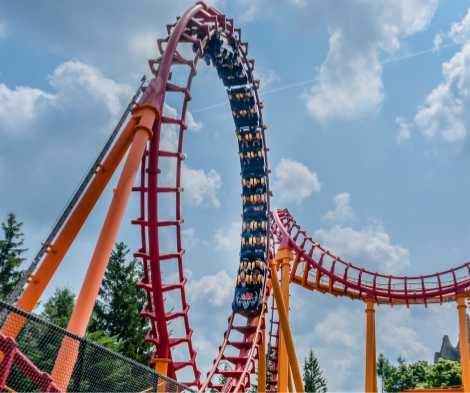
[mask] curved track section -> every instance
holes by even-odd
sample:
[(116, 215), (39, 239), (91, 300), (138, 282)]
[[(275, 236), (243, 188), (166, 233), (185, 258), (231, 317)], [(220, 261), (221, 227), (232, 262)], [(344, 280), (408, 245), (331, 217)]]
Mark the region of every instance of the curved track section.
[[(258, 350), (266, 305), (265, 298), (270, 292), (265, 280), (257, 279), (256, 286), (259, 299), (253, 309), (248, 308), (243, 314), (232, 313), (220, 352), (205, 383), (201, 386), (200, 373), (196, 365), (196, 354), (192, 342), (192, 332), (188, 317), (189, 305), (186, 300), (185, 285), (187, 281), (183, 273), (183, 262), (181, 200), (183, 190), (181, 183), (184, 132), (187, 128), (186, 120), (187, 106), (191, 98), (190, 90), (199, 58), (203, 58), (208, 65), (213, 64), (226, 88), (236, 127), (242, 171), (243, 226), (263, 225), (264, 237), (261, 249), (251, 250), (259, 254), (250, 254), (254, 269), (256, 255), (266, 254), (270, 239), (267, 215), (269, 208), (269, 183), (267, 153), (262, 113), (263, 103), (259, 101), (258, 93), (259, 81), (253, 80), (254, 60), (247, 60), (248, 44), (241, 41), (241, 30), (234, 28), (233, 21), (200, 1), (179, 18), (175, 24), (167, 26), (168, 36), (157, 41), (161, 56), (148, 62), (154, 77), (144, 91), (138, 105), (151, 105), (159, 109), (164, 115), (154, 122), (153, 136), (142, 159), (139, 185), (133, 188), (140, 198), (140, 217), (131, 222), (140, 227), (142, 241), (141, 246), (134, 256), (142, 260), (144, 275), (137, 285), (146, 291), (147, 303), (140, 315), (150, 319), (150, 328), (145, 340), (157, 346), (152, 358), (152, 365), (159, 359), (169, 359), (168, 376), (177, 380), (177, 371), (190, 369), (194, 378), (184, 384), (191, 386), (218, 388), (225, 391), (239, 391), (250, 385), (250, 373), (255, 372), (255, 360), (259, 357)], [(165, 116), (164, 105), (168, 93), (179, 96), (182, 102), (177, 118)], [(164, 127), (173, 127), (177, 134), (177, 143), (175, 150), (164, 150), (163, 141)], [(166, 311), (164, 299), (170, 292), (182, 301), (177, 310)], [(169, 335), (168, 323), (178, 320), (184, 327), (184, 334), (179, 337)], [(157, 207), (162, 199), (174, 201), (174, 215), (169, 217)], [(178, 282), (163, 283), (162, 271), (171, 271), (176, 265)], [(164, 242), (162, 233), (170, 229), (176, 238), (174, 249), (168, 251), (168, 242)], [(183, 68), (187, 71), (186, 82), (181, 85), (172, 82), (172, 76)], [(183, 352), (187, 347), (187, 358), (183, 361), (174, 361), (172, 349), (182, 346)], [(222, 375), (228, 379), (224, 386), (216, 386), (210, 379), (216, 374)], [(163, 160), (176, 160), (175, 169), (165, 174)], [(225, 362), (233, 363), (232, 370), (220, 370), (220, 365)], [(247, 319), (244, 324), (235, 325), (235, 316)], [(260, 210), (264, 210), (264, 225), (259, 214), (249, 213)], [(168, 185), (163, 182), (172, 175), (175, 183)], [(237, 356), (227, 354), (229, 348), (238, 350)], [(230, 337), (237, 332), (243, 337), (236, 340)], [(261, 188), (262, 198), (254, 193)], [(251, 279), (250, 285), (254, 288), (256, 283)]]
[(296, 222), (287, 209), (277, 209), (272, 212), (271, 229), (275, 237), (280, 240), (280, 247), (287, 246), (292, 248), (295, 253), (294, 263), (291, 272), (290, 281), (298, 284), (311, 290), (315, 289), (325, 293), (328, 292), (336, 296), (347, 296), (353, 299), (365, 300), (366, 298), (373, 299), (380, 303), (391, 304), (416, 304), (441, 303), (454, 300), (456, 295), (461, 294), (469, 296), (470, 288), (470, 261), (456, 268), (433, 274), (411, 277), (386, 275), (364, 269), (351, 264), (334, 255), (312, 239)]

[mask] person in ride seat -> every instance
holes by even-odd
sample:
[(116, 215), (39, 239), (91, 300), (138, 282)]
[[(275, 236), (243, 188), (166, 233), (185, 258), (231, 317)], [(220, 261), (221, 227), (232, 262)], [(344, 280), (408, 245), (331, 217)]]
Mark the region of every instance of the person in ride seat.
[(242, 267), (240, 273), (243, 272), (246, 274), (244, 275), (248, 275), (250, 271), (249, 260), (247, 258), (243, 258), (242, 261)]
[(261, 278), (259, 274), (258, 270), (254, 269), (252, 274), (251, 285), (254, 288), (259, 288), (261, 283)]
[(246, 280), (246, 275), (244, 271), (242, 271), (238, 276), (237, 283), (237, 287), (240, 288), (244, 288), (248, 287), (248, 284)]

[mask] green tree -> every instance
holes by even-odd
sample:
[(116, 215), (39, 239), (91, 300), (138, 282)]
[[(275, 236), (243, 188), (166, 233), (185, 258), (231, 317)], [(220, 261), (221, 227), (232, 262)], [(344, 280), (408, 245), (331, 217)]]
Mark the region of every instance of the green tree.
[(23, 271), (19, 270), (20, 266), (25, 259), (20, 256), (27, 250), (20, 247), (24, 244), (24, 235), (21, 231), (21, 227), (23, 223), (17, 221), (14, 213), (10, 212), (7, 216), (6, 222), (2, 222), (1, 226), (4, 233), (4, 240), (0, 240), (0, 300), (7, 300), (13, 291), (15, 287), (23, 275)]
[(461, 373), (462, 372), (460, 363), (455, 361), (439, 359), (438, 363), (434, 364), (430, 367), (424, 384), (420, 385), (425, 388), (429, 388), (460, 385), (462, 384)]
[(382, 388), (381, 389), (383, 393), (384, 389), (384, 379), (389, 377), (392, 371), (392, 367), (393, 367), (390, 363), (390, 361), (382, 354), (384, 353), (380, 353), (378, 358), (377, 361), (377, 374), (381, 379)]
[(40, 315), (45, 320), (66, 329), (74, 308), (76, 296), (70, 286), (65, 286), (62, 288), (57, 288), (53, 294), (44, 304), (44, 308)]
[(304, 371), (303, 378), (305, 392), (309, 392), (322, 393), (327, 392), (327, 382), (323, 375), (323, 371), (320, 370), (319, 364), (317, 359), (314, 354), (312, 348), (309, 352), (308, 357), (305, 358), (305, 362), (303, 367)]
[(151, 355), (151, 344), (143, 343), (148, 329), (148, 321), (139, 315), (146, 302), (145, 292), (136, 288), (136, 283), (142, 275), (142, 268), (140, 263), (136, 258), (126, 263), (126, 257), (130, 250), (121, 242), (116, 244), (112, 252), (94, 308), (88, 331), (90, 333), (102, 331), (110, 337), (116, 337), (120, 354), (142, 363), (148, 365)]

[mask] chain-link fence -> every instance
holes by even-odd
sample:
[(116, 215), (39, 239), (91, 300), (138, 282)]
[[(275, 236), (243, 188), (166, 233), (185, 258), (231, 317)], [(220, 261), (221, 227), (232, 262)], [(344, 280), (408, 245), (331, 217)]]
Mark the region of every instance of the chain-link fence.
[[(0, 321), (2, 327), (0, 335), (0, 389), (12, 392), (56, 391), (90, 392), (192, 392), (189, 388), (155, 372), (150, 368), (118, 354), (87, 339), (74, 335), (68, 331), (0, 301), (0, 311), (7, 310), (8, 317)], [(10, 336), (16, 337), (14, 341)]]

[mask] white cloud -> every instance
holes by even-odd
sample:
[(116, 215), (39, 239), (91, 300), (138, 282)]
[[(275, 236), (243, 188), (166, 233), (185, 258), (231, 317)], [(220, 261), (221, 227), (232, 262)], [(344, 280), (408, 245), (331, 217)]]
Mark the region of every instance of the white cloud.
[(314, 334), (328, 344), (343, 345), (348, 348), (359, 348), (361, 345), (359, 333), (354, 329), (350, 329), (350, 321), (359, 317), (359, 312), (347, 310), (341, 306), (340, 309), (332, 312), (328, 312), (326, 318), (316, 325), (314, 330)]
[(354, 209), (350, 206), (351, 199), (349, 193), (339, 193), (334, 199), (336, 206), (334, 211), (328, 211), (322, 218), (323, 220), (333, 222), (344, 222), (352, 220), (355, 218)]
[(411, 137), (410, 126), (411, 128), (412, 124), (406, 122), (404, 118), (397, 116), (395, 120), (396, 122), (399, 126), (399, 131), (397, 135), (397, 143), (400, 144), (402, 143)]
[(439, 136), (444, 140), (448, 142), (452, 142), (461, 140), (467, 137), (469, 132), (469, 115), (468, 108), (470, 108), (470, 42), (463, 46), (460, 52), (456, 53), (450, 61), (443, 64), (442, 69), (445, 81), (437, 86), (426, 98), (426, 104), (418, 110), (415, 116), (415, 122), (421, 129), (424, 135), (429, 138)]
[[(430, 351), (423, 343), (421, 338), (414, 329), (405, 325), (415, 325), (410, 322), (411, 310), (404, 307), (396, 308), (385, 307), (377, 311), (381, 313), (375, 317), (380, 321), (377, 327), (377, 335), (380, 341), (380, 345), (390, 349), (406, 358), (410, 358), (416, 355), (429, 355)], [(429, 320), (433, 319), (433, 315), (429, 315)], [(439, 344), (437, 341), (436, 347), (437, 349)]]
[[(434, 13), (438, 0), (429, 1), (423, 0), (401, 0), (387, 3), (374, 1), (350, 0), (328, 2), (330, 42), (329, 52), (318, 73), (318, 84), (312, 88), (310, 92), (304, 95), (309, 113), (317, 120), (324, 121), (334, 118), (356, 118), (379, 109), (383, 98), (382, 67), (379, 56), (381, 51), (392, 53), (400, 47), (400, 38), (416, 33), (426, 28)], [(315, 8), (320, 6), (308, 4)]]
[(99, 103), (107, 108), (110, 115), (115, 119), (121, 114), (122, 106), (120, 103), (121, 98), (131, 96), (133, 90), (129, 85), (117, 83), (111, 79), (104, 77), (101, 71), (92, 66), (83, 63), (76, 60), (70, 60), (59, 65), (49, 78), (51, 84), (57, 91), (56, 100), (59, 107), (68, 107), (72, 105), (81, 110), (79, 111), (86, 111)]
[(1, 129), (5, 132), (16, 133), (27, 128), (27, 125), (45, 108), (54, 104), (54, 95), (48, 94), (39, 89), (27, 87), (18, 87), (14, 90), (10, 90), (6, 85), (0, 83), (0, 119)]
[(103, 76), (101, 72), (93, 67), (75, 60), (70, 60), (59, 65), (48, 78), (51, 85), (57, 91), (53, 94), (46, 93), (42, 90), (29, 87), (18, 87), (14, 90), (10, 90), (6, 85), (0, 83), (0, 123), (4, 125), (3, 130), (17, 133), (26, 130), (29, 124), (40, 117), (47, 117), (52, 111), (56, 111), (56, 116), (73, 112), (78, 115), (82, 113), (88, 113), (88, 116), (99, 112), (101, 117), (106, 116), (108, 126), (114, 122), (122, 110), (121, 102), (128, 98), (132, 90), (129, 85), (117, 83)]
[(199, 131), (202, 127), (202, 122), (199, 122), (195, 121), (193, 115), (192, 116), (191, 112), (187, 111), (186, 114), (186, 123), (188, 127), (188, 130), (197, 131)]
[(455, 43), (463, 43), (467, 42), (470, 38), (470, 7), (467, 13), (461, 22), (456, 22), (452, 23), (450, 31), (447, 33), (441, 33), (437, 34), (434, 41), (436, 49), (440, 49), (439, 48), (446, 37)]
[(393, 274), (398, 272), (410, 264), (410, 254), (408, 250), (398, 245), (391, 244), (390, 237), (385, 231), (381, 223), (375, 220), (370, 220), (369, 224), (361, 230), (357, 231), (350, 227), (344, 227), (336, 225), (328, 231), (324, 229), (317, 230), (314, 234), (315, 240), (320, 242), (325, 248), (329, 249), (336, 255), (349, 261), (348, 259), (354, 259), (360, 267), (364, 267), (368, 264), (371, 269), (378, 269), (381, 273), (388, 274)]
[(232, 298), (235, 286), (235, 278), (229, 276), (224, 269), (213, 275), (206, 275), (195, 281), (188, 282), (187, 287), (188, 294), (192, 302), (206, 301), (215, 306), (227, 306)]
[(206, 206), (210, 203), (217, 208), (220, 206), (220, 201), (216, 198), (216, 193), (220, 188), (222, 184), (221, 177), (215, 170), (211, 169), (207, 173), (202, 169), (192, 169), (183, 163), (182, 168), (181, 183), (184, 189), (183, 200), (190, 205), (197, 206)]
[[(192, 206), (207, 206), (210, 204), (217, 208), (221, 205), (216, 195), (222, 184), (220, 175), (213, 168), (206, 173), (203, 169), (194, 169), (190, 167), (183, 162), (181, 172), (181, 184), (184, 189), (183, 197), (183, 201)], [(178, 126), (169, 124), (164, 124), (161, 129), (160, 144), (161, 150), (171, 151), (175, 152), (178, 148)], [(162, 167), (166, 173), (166, 180), (170, 182), (174, 181), (176, 170), (175, 162), (171, 162), (162, 162)], [(188, 129), (197, 131), (202, 127), (201, 123), (195, 122), (190, 112), (187, 112)], [(164, 116), (172, 118), (178, 118), (177, 110), (169, 105), (164, 104)]]
[(282, 201), (294, 201), (300, 204), (304, 199), (312, 194), (312, 192), (320, 192), (322, 186), (318, 179), (318, 175), (314, 172), (312, 172), (304, 165), (298, 162), (288, 159), (281, 159), (274, 171), (276, 178), (273, 184), (273, 189), (277, 196), (278, 194)]
[(220, 250), (235, 250), (239, 249), (240, 245), (241, 222), (233, 222), (228, 229), (216, 229), (213, 237), (216, 243), (215, 249)]

